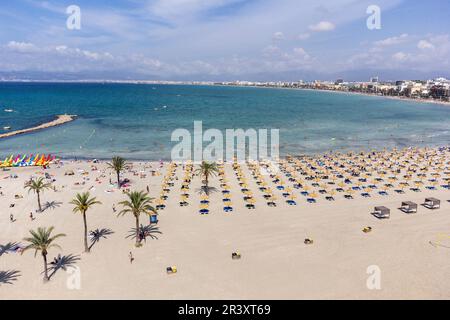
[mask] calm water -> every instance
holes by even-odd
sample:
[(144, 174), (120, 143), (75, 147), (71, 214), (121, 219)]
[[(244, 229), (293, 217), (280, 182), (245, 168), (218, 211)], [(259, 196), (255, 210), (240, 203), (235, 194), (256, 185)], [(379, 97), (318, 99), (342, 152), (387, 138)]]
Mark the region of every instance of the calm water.
[[(51, 120), (54, 115), (65, 113), (79, 115), (78, 119), (72, 123), (26, 135), (0, 140), (0, 156), (12, 153), (52, 153), (65, 157), (87, 157), (108, 158), (112, 155), (121, 155), (131, 159), (168, 159), (174, 143), (170, 141), (172, 131), (177, 128), (193, 129), (193, 120), (203, 120), (203, 129), (214, 128), (222, 130), (229, 128), (280, 129), (280, 154), (317, 153), (332, 150), (357, 150), (370, 148), (399, 147), (414, 145), (447, 145), (450, 137), (450, 107), (432, 104), (423, 104), (372, 97), (312, 91), (227, 87), (107, 84), (0, 84), (0, 132), (6, 126), (11, 126), (13, 130), (29, 127)], [(14, 113), (6, 113), (3, 109), (14, 109)]]

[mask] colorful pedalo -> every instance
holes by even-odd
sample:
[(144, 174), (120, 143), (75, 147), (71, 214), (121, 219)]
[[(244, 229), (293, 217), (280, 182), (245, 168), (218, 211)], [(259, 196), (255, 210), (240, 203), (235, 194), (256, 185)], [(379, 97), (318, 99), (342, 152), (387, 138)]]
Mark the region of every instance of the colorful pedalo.
[(6, 157), (3, 161), (0, 161), (0, 167), (17, 167), (40, 166), (46, 166), (54, 160), (55, 160), (55, 156), (49, 155), (42, 155), (36, 154), (38, 155), (16, 155), (18, 156), (11, 155), (10, 157)]

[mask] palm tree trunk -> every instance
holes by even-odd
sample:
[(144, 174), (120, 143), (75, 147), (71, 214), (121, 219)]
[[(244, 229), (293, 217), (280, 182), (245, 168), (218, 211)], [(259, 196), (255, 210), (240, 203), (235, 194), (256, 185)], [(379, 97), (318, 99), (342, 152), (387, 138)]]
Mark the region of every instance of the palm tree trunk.
[(120, 171), (117, 171), (117, 178), (118, 188), (120, 189), (121, 188), (120, 179)]
[(139, 246), (140, 242), (139, 233), (139, 217), (137, 214), (136, 219), (136, 246)]
[(88, 248), (87, 235), (87, 225), (86, 216), (86, 212), (83, 212), (84, 231), (84, 240), (85, 252), (89, 253), (90, 251), (89, 246)]
[(40, 198), (40, 194), (38, 190), (37, 192), (38, 206), (40, 212), (42, 212), (41, 203)]
[(44, 262), (44, 282), (46, 282), (50, 280), (48, 275), (47, 260), (47, 255), (43, 253), (42, 254)]

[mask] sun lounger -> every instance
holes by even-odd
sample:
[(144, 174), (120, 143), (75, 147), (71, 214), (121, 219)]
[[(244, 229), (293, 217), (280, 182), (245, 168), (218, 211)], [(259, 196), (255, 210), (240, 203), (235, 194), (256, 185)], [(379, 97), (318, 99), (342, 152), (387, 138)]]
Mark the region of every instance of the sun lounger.
[(276, 203), (272, 201), (268, 202), (267, 201), (267, 205), (270, 207), (276, 207)]
[(232, 255), (232, 259), (235, 260), (241, 259), (241, 254), (238, 252), (233, 252)]
[(172, 267), (167, 267), (166, 270), (167, 274), (173, 274), (177, 273), (177, 267), (175, 266), (170, 266)]
[(286, 200), (287, 204), (293, 206), (291, 205), (296, 205), (296, 202), (293, 200), (287, 200), (287, 202)]
[(401, 205), (400, 210), (404, 212), (409, 214), (412, 213), (417, 213), (417, 207), (418, 207), (416, 203), (409, 201), (405, 201), (401, 203)]
[(373, 211), (372, 215), (379, 219), (389, 219), (390, 217), (390, 209), (384, 206), (378, 206), (374, 208), (374, 213)]
[(228, 213), (228, 212), (232, 212), (233, 210), (233, 208), (229, 206), (227, 206), (223, 208), (224, 211)]
[(365, 233), (368, 233), (372, 231), (372, 227), (368, 226), (366, 227), (365, 227), (361, 230)]
[(309, 245), (313, 244), (314, 243), (313, 239), (307, 238), (304, 240), (304, 244)]

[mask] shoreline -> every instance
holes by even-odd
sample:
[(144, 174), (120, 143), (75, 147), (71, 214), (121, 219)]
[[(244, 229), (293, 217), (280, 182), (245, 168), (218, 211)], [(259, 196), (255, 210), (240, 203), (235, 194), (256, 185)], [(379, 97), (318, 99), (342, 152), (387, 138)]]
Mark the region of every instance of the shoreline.
[(16, 136), (17, 135), (29, 133), (53, 127), (62, 125), (66, 123), (71, 122), (75, 120), (77, 116), (75, 115), (69, 115), (66, 114), (62, 115), (57, 115), (55, 119), (49, 122), (47, 122), (37, 126), (29, 128), (17, 130), (1, 134), (0, 135), (0, 139)]

